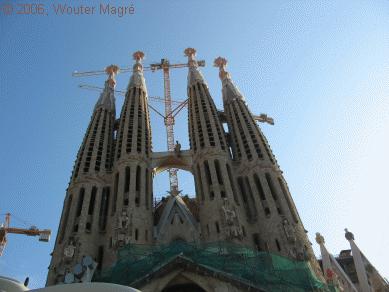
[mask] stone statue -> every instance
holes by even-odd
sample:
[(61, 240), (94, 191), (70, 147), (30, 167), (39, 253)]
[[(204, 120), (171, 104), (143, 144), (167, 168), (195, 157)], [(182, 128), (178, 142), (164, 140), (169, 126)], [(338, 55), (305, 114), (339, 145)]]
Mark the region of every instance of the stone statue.
[(242, 236), (242, 232), (241, 228), (239, 224), (238, 218), (235, 211), (231, 208), (229, 202), (227, 198), (224, 198), (222, 209), (223, 214), (227, 227), (228, 236), (231, 238), (241, 238)]
[(293, 226), (291, 226), (291, 225), (287, 219), (283, 219), (282, 224), (284, 232), (288, 240), (288, 241), (292, 242), (292, 243), (296, 241), (295, 231)]
[(64, 249), (64, 254), (65, 258), (73, 258), (73, 255), (74, 257), (76, 247), (74, 245), (72, 240)]
[(119, 228), (127, 228), (129, 223), (129, 218), (126, 211), (123, 211), (121, 216), (118, 217), (118, 224)]
[(181, 151), (181, 145), (177, 140), (175, 146), (174, 151), (177, 156), (179, 156)]

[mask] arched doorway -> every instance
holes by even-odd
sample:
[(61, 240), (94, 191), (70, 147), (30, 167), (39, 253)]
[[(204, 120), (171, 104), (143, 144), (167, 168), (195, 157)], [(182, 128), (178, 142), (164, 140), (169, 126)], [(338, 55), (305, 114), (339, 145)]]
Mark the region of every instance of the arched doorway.
[(173, 278), (166, 286), (162, 291), (163, 292), (206, 292), (206, 290), (204, 289), (199, 285), (187, 277), (182, 274), (179, 274)]
[(206, 292), (206, 290), (205, 290), (198, 285), (194, 283), (187, 283), (183, 284), (180, 284), (170, 285), (162, 290), (162, 292)]

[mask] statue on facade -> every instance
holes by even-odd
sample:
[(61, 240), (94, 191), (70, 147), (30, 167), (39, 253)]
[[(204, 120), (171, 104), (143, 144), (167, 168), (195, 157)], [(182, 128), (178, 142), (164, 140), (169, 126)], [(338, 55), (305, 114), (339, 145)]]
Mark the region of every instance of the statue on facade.
[(295, 231), (294, 227), (290, 224), (288, 220), (285, 217), (282, 222), (282, 226), (285, 234), (289, 242), (290, 241), (292, 243), (296, 241)]
[(181, 145), (177, 140), (174, 148), (174, 151), (177, 156), (179, 156), (181, 151)]
[(225, 223), (227, 227), (228, 236), (231, 238), (241, 238), (242, 236), (242, 231), (235, 210), (233, 210), (230, 206), (229, 200), (226, 198), (224, 198), (222, 209), (223, 218), (225, 219)]
[(73, 241), (69, 241), (71, 242), (64, 248), (64, 254), (65, 258), (69, 259), (73, 258), (73, 257), (75, 253), (76, 246), (73, 243)]

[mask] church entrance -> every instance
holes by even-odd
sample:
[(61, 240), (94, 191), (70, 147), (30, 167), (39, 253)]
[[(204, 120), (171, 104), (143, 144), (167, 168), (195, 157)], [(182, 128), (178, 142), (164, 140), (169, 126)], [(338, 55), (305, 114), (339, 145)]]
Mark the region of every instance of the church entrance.
[(206, 292), (205, 290), (196, 284), (194, 283), (187, 283), (185, 284), (178, 284), (169, 286), (163, 289), (162, 292)]

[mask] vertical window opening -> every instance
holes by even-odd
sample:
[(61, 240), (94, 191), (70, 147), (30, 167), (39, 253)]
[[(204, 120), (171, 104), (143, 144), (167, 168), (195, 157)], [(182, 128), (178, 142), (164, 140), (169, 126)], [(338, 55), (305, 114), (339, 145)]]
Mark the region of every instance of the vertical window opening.
[(95, 203), (95, 200), (97, 191), (97, 187), (94, 186), (92, 189), (91, 196), (89, 204), (88, 213), (88, 215), (93, 215)]
[(231, 168), (229, 164), (226, 165), (227, 169), (227, 172), (230, 184), (231, 184), (231, 188), (232, 190), (235, 203), (237, 203), (239, 206), (239, 200), (238, 200), (236, 191), (234, 177), (232, 175)]
[(223, 179), (220, 167), (220, 164), (218, 160), (215, 160), (215, 166), (218, 182), (221, 185), (223, 185)]
[(86, 231), (88, 232), (92, 231), (91, 230), (92, 225), (91, 222), (87, 222), (86, 225)]
[(78, 202), (77, 206), (76, 217), (79, 217), (81, 214), (83, 203), (85, 193), (85, 189), (83, 188), (81, 188), (79, 192)]
[[(146, 176), (145, 178), (146, 184), (145, 182), (146, 187), (145, 194), (145, 206), (148, 210), (149, 208), (149, 197), (148, 195), (150, 187), (149, 186), (149, 172), (147, 168), (146, 168), (145, 172)], [(146, 231), (147, 233), (147, 230)]]
[(266, 199), (265, 194), (262, 187), (261, 183), (257, 174), (254, 174), (254, 179), (255, 183), (258, 193), (259, 196), (262, 201), (265, 201)]
[(199, 188), (198, 193), (199, 193), (202, 200), (203, 202), (205, 199), (203, 189), (202, 181), (201, 176), (200, 167), (198, 163), (197, 168), (197, 174), (196, 178), (198, 179), (198, 184), (197, 184)]
[(103, 259), (104, 255), (104, 248), (103, 246), (99, 246), (98, 250), (97, 261), (97, 270), (101, 270), (102, 268)]
[(275, 201), (277, 201), (278, 197), (277, 198), (277, 194), (272, 181), (271, 177), (269, 173), (266, 173), (265, 176), (271, 193), (274, 200)]
[(281, 251), (281, 247), (279, 242), (278, 239), (275, 239), (275, 241), (278, 251)]
[(138, 229), (135, 229), (135, 239), (137, 242), (138, 238)]
[(130, 182), (130, 177), (131, 171), (130, 167), (126, 167), (125, 172), (125, 179), (124, 192), (129, 192)]
[(278, 200), (277, 192), (274, 185), (270, 174), (268, 173), (266, 173), (265, 176), (271, 193), (274, 200), (276, 204), (277, 212), (282, 215), (283, 213), (283, 211)]
[(262, 248), (260, 238), (258, 233), (254, 233), (253, 236), (253, 240), (255, 247), (258, 251), (262, 251)]
[(99, 227), (100, 231), (105, 231), (107, 221), (108, 207), (109, 202), (110, 188), (108, 187), (104, 187), (103, 190), (101, 200), (101, 204), (99, 216)]
[(136, 171), (136, 187), (135, 202), (136, 206), (139, 206), (140, 204), (140, 191), (141, 175), (141, 168), (138, 164)]
[(65, 211), (63, 217), (62, 225), (61, 230), (59, 241), (59, 243), (62, 243), (64, 237), (68, 222), (69, 213), (72, 201), (72, 194), (70, 194), (66, 203), (66, 206)]
[(215, 224), (217, 233), (220, 233), (220, 229), (219, 224), (216, 220)]
[(210, 171), (208, 161), (205, 161), (204, 164), (206, 177), (208, 185), (212, 185), (212, 180)]
[(298, 223), (298, 216), (294, 207), (291, 201), (290, 195), (288, 193), (286, 189), (285, 185), (280, 177), (278, 177), (279, 185), (280, 183), (281, 189), (282, 191), (288, 206), (293, 218), (294, 222), (297, 223)]
[(115, 214), (116, 210), (117, 199), (118, 191), (119, 173), (116, 173), (114, 181), (114, 191), (112, 205), (111, 215), (113, 216)]

